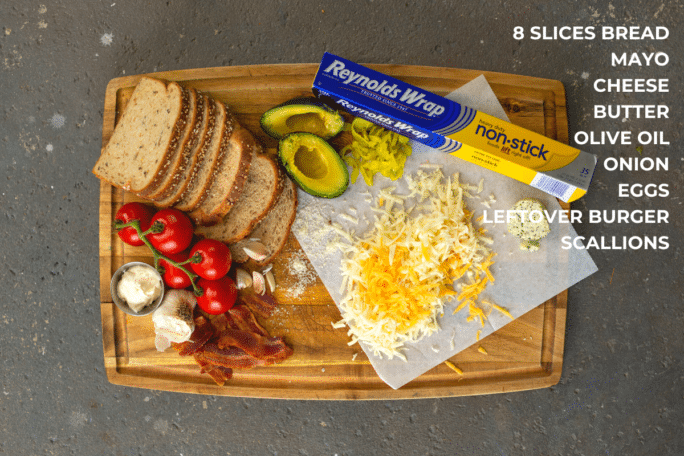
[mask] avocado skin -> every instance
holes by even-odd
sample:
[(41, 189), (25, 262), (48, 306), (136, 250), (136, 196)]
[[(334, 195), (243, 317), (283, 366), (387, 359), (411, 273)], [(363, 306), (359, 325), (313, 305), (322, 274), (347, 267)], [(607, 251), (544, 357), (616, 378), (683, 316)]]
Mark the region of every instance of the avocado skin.
[[(341, 195), (347, 188), (349, 184), (349, 175), (346, 165), (334, 148), (322, 138), (311, 133), (301, 132), (295, 132), (286, 135), (280, 140), (278, 150), (279, 160), (290, 177), (305, 191), (313, 196), (327, 198), (334, 198)], [(320, 178), (311, 178), (305, 175), (295, 164), (296, 154), (301, 146), (312, 146), (327, 164), (327, 175)]]
[[(286, 134), (299, 131), (313, 133), (327, 140), (337, 135), (342, 129), (344, 125), (344, 120), (340, 113), (333, 109), (325, 103), (312, 96), (307, 96), (303, 97), (296, 97), (266, 111), (261, 117), (260, 122), (262, 129), (270, 136), (279, 140)], [(288, 127), (286, 124), (288, 117), (304, 114), (315, 114), (319, 116), (325, 125), (325, 131), (313, 131)]]

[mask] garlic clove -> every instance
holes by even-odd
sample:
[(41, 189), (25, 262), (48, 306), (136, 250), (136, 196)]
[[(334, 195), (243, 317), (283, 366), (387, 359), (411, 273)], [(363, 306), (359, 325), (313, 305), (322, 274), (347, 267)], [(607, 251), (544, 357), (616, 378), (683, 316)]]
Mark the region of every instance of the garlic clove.
[(245, 270), (237, 267), (236, 272), (236, 285), (238, 289), (243, 289), (251, 287), (253, 282), (252, 278), (249, 273)]
[(269, 269), (264, 275), (266, 282), (268, 285), (270, 291), (274, 293), (276, 286), (275, 278), (273, 272)]
[(256, 271), (253, 271), (252, 275), (252, 279), (254, 288), (254, 291), (258, 294), (262, 295), (266, 292), (265, 287), (266, 287), (265, 280), (264, 276), (260, 273)]
[(269, 252), (268, 248), (260, 242), (255, 241), (251, 241), (243, 247), (244, 252), (252, 259), (256, 261), (262, 261), (268, 256)]

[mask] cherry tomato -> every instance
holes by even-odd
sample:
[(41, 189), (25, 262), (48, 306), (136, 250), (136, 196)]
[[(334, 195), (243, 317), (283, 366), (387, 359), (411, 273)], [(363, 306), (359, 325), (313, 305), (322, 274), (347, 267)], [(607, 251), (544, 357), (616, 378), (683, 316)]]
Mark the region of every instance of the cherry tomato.
[(212, 280), (218, 279), (226, 275), (231, 267), (232, 261), (231, 253), (229, 248), (225, 243), (212, 239), (203, 239), (198, 242), (192, 247), (189, 257), (191, 258), (198, 253), (202, 260), (198, 263), (192, 262), (190, 265), (193, 271), (201, 277)]
[(192, 222), (188, 216), (179, 210), (172, 208), (159, 210), (152, 218), (152, 227), (156, 224), (161, 224), (162, 228), (161, 232), (148, 234), (147, 238), (156, 249), (165, 254), (180, 252), (188, 248), (192, 241), (193, 233), (193, 227)]
[[(181, 269), (174, 266), (163, 258), (159, 258), (159, 264), (164, 270), (162, 276), (165, 283), (170, 287), (176, 289), (181, 289), (186, 288), (192, 285), (190, 277)], [(174, 261), (179, 263), (183, 262), (189, 258), (189, 253), (187, 250), (179, 253), (166, 254), (167, 257)], [(187, 264), (183, 266), (187, 268)]]
[(211, 315), (216, 315), (224, 313), (233, 307), (237, 298), (237, 288), (234, 281), (228, 276), (225, 276), (217, 280), (210, 280), (202, 278), (198, 279), (198, 285), (203, 291), (202, 295), (197, 297), (197, 303), (202, 310)]
[[(151, 225), (151, 221), (154, 214), (154, 209), (144, 204), (136, 202), (132, 202), (123, 205), (116, 213), (115, 220), (127, 223), (133, 220), (139, 220), (141, 231), (146, 231)], [(134, 246), (142, 246), (144, 244), (133, 227), (127, 227), (118, 231), (118, 235), (124, 243)]]

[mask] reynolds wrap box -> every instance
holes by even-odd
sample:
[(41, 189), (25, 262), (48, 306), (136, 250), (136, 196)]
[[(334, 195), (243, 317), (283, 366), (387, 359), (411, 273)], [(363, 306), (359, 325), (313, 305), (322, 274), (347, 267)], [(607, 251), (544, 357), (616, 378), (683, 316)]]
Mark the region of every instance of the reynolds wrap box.
[(325, 53), (313, 83), (313, 93), (350, 113), (439, 150), (528, 184), (567, 202), (575, 201), (587, 192), (597, 163), (595, 156), (510, 123), (439, 96), (329, 53)]

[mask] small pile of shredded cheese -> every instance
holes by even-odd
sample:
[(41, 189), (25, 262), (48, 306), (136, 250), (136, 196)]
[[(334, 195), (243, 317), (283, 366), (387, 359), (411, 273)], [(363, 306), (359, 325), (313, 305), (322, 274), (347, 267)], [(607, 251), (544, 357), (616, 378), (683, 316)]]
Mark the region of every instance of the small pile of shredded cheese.
[[(414, 342), (438, 330), (437, 317), (443, 313), (444, 297), (456, 296), (465, 302), (472, 302), (493, 278), (487, 269), (492, 262), (492, 254), (487, 246), (492, 241), (473, 228), (471, 221), (472, 212), (468, 211), (463, 200), (464, 190), (457, 174), (445, 179), (440, 169), (428, 173), (420, 169), (415, 176), (405, 176), (411, 193), (406, 197), (394, 194), (394, 187), (381, 190), (374, 209), (378, 214), (372, 229), (361, 238), (351, 236), (349, 245), (342, 243), (344, 258), (342, 262), (343, 290), (344, 297), (340, 303), (342, 318), (334, 327), (350, 326), (351, 344), (362, 341), (370, 347), (376, 356), (398, 357), (407, 360), (400, 350), (406, 342)], [(457, 291), (450, 285), (463, 276), (470, 277), (472, 281)], [(405, 200), (416, 196), (420, 204), (406, 209)]]

